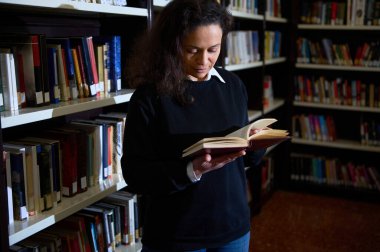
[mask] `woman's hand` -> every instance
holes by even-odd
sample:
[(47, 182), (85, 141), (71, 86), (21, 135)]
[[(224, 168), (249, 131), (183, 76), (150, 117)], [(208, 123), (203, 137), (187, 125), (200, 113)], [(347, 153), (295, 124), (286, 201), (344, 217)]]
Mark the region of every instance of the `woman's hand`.
[(197, 176), (201, 176), (203, 174), (220, 168), (229, 163), (233, 161), (237, 158), (245, 155), (246, 153), (243, 149), (242, 151), (231, 153), (225, 155), (214, 157), (213, 158), (210, 154), (206, 154), (202, 156), (196, 158), (192, 161), (193, 163), (193, 167), (194, 171)]

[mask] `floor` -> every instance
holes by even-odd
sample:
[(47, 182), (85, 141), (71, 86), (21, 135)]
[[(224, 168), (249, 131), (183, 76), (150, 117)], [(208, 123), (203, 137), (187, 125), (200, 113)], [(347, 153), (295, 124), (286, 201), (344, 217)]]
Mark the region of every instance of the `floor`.
[(276, 191), (263, 207), (258, 215), (253, 216), (252, 227), (251, 252), (323, 252), (380, 252), (380, 204), (353, 201), (308, 194), (280, 191)]

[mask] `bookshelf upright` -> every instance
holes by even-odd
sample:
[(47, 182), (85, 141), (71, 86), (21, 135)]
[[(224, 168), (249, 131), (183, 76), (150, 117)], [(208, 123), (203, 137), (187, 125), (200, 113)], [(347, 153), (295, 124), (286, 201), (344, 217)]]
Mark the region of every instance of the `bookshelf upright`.
[[(292, 131), (293, 136), (290, 168), (287, 179), (292, 188), (356, 199), (378, 200), (380, 193), (378, 156), (380, 151), (379, 140), (379, 115), (380, 111), (379, 96), (380, 85), (378, 77), (380, 71), (379, 58), (380, 28), (376, 12), (380, 7), (372, 1), (352, 1), (333, 1), (297, 1), (293, 8), (293, 22), (294, 35), (292, 64), (294, 64), (293, 80)], [(358, 10), (362, 10), (363, 15), (358, 15)]]

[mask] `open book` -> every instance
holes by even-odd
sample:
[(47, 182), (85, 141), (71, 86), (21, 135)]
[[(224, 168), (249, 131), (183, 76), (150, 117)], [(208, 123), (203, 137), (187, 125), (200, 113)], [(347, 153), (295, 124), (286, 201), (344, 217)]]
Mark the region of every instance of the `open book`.
[[(290, 138), (288, 135), (288, 131), (285, 130), (268, 128), (268, 126), (277, 121), (275, 118), (264, 118), (253, 122), (223, 137), (218, 137), (204, 138), (184, 150), (182, 157), (191, 156), (196, 156), (208, 153), (214, 155), (220, 155), (247, 149), (252, 150), (263, 149), (279, 143)], [(251, 131), (256, 129), (261, 131), (251, 135)]]

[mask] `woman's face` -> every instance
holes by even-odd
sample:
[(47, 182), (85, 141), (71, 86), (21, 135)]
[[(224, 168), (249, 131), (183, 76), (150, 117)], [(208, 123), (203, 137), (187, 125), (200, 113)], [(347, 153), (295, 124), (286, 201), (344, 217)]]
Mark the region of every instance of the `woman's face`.
[(207, 76), (208, 72), (212, 69), (216, 62), (220, 53), (221, 48), (222, 34), (223, 36), (222, 30), (220, 26), (216, 24), (211, 24), (213, 25), (200, 26), (186, 36), (184, 38), (182, 43), (183, 57), (183, 63), (185, 72), (191, 80), (196, 81), (200, 81), (204, 80)]

